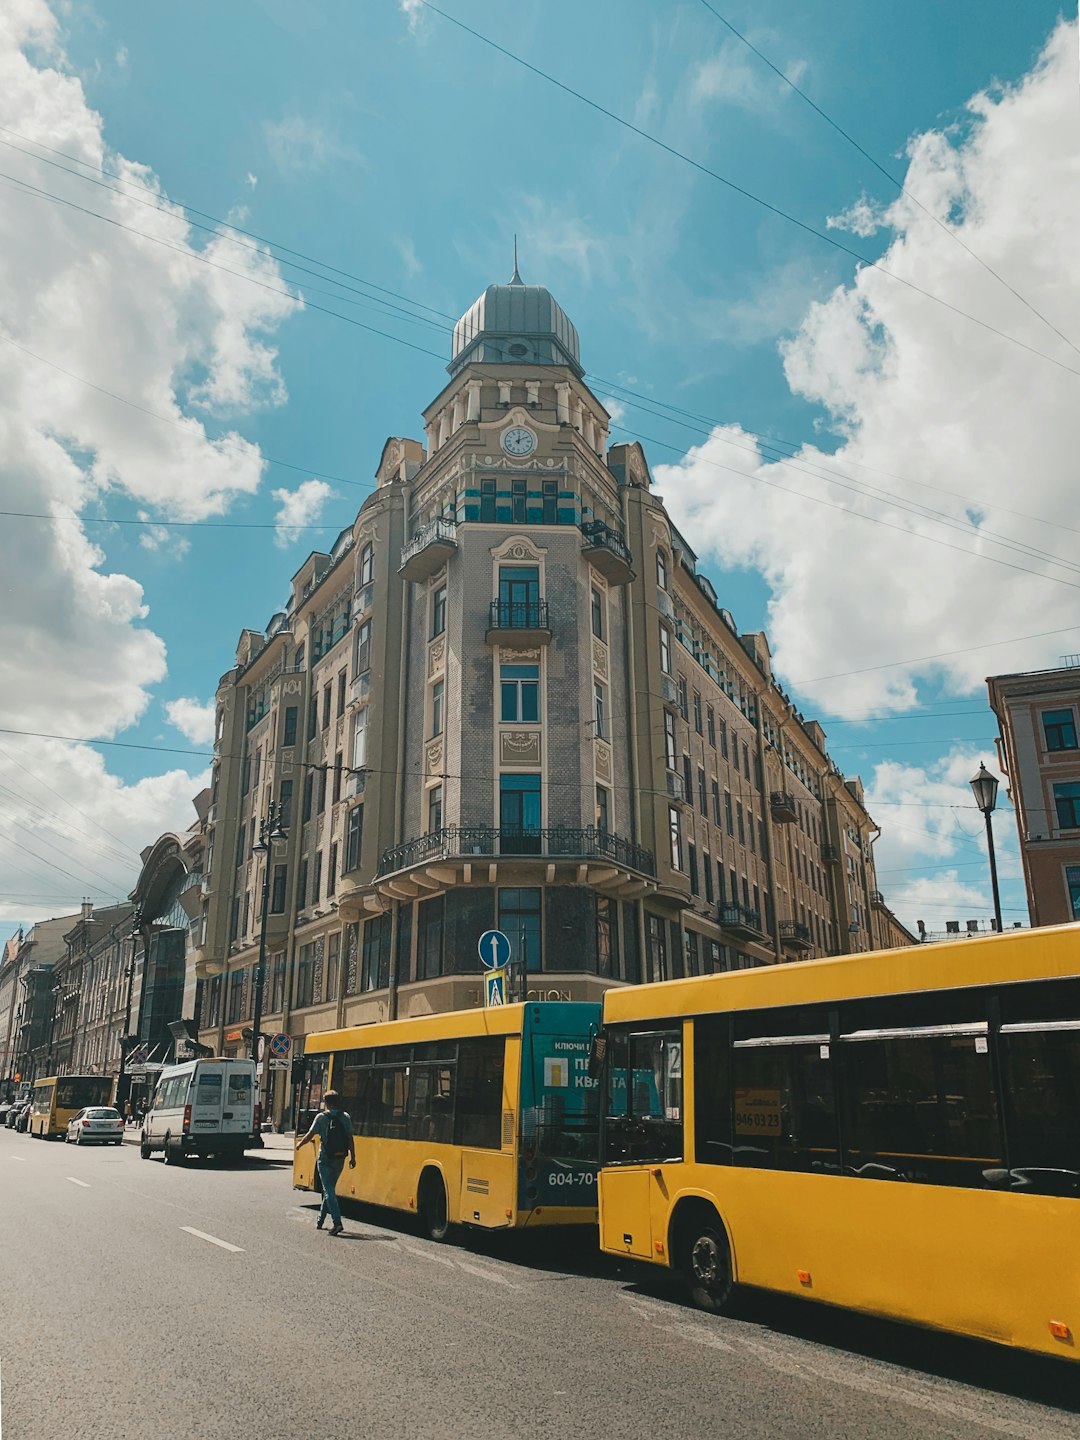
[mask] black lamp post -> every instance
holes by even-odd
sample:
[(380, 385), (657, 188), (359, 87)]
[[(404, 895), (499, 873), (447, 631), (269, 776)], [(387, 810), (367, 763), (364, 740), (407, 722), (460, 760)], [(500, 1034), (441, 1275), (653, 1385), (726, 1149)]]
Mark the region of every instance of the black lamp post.
[[(287, 841), (288, 835), (282, 823), (280, 809), (272, 800), (268, 805), (266, 817), (260, 822), (259, 840), (252, 846), (252, 853), (265, 857), (261, 901), (261, 918), (258, 962), (256, 967), (252, 1026), (250, 1048), (250, 1056), (257, 1061), (264, 996), (266, 949), (266, 936), (269, 908), (272, 853), (274, 842)], [(256, 1094), (261, 1094), (261, 1075)]]
[(998, 933), (1002, 932), (1002, 921), (991, 816), (995, 808), (999, 782), (997, 777), (987, 770), (984, 763), (980, 763), (979, 770), (970, 782), (977, 806), (984, 816), (986, 827), (988, 852), (996, 926)]

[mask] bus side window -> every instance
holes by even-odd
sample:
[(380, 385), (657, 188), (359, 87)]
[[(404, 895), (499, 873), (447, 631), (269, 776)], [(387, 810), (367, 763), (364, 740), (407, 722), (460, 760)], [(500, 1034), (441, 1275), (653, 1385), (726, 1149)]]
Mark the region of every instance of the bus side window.
[(801, 1171), (834, 1172), (838, 1169), (838, 1138), (836, 1104), (826, 1035), (777, 1037), (773, 1044), (765, 1040), (736, 1041), (732, 1059), (734, 1094), (734, 1162), (741, 1166)]
[(619, 1164), (681, 1158), (683, 1151), (682, 1039), (680, 1030), (628, 1033), (612, 1030), (609, 1035), (605, 1105), (605, 1163)]
[(1012, 1188), (1041, 1194), (1080, 1195), (1080, 1130), (1076, 1121), (1080, 1110), (1080, 983), (1074, 980), (1032, 983), (1002, 992), (1002, 1023), (999, 1034), (999, 1052)]
[(469, 1147), (499, 1149), (501, 1145), (501, 1121), (505, 1041), (503, 1037), (479, 1037), (460, 1041), (457, 1074), (457, 1089), (455, 1113), (455, 1143)]
[(708, 1016), (694, 1021), (695, 1131), (695, 1152), (698, 1163), (732, 1164), (732, 1105), (730, 1067), (730, 1023), (726, 1016)]

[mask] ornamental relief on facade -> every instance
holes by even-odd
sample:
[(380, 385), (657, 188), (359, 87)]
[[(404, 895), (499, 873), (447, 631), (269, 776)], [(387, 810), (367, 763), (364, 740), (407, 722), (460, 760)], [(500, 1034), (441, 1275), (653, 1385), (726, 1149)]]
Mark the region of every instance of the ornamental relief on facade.
[(609, 671), (607, 646), (594, 636), (593, 641), (593, 668), (597, 675), (604, 679), (608, 678)]
[(565, 463), (553, 458), (531, 457), (526, 462), (515, 462), (503, 456), (484, 455), (480, 461), (485, 470), (496, 470), (520, 472), (524, 470), (543, 471), (565, 471)]
[(610, 781), (612, 776), (612, 757), (610, 747), (602, 742), (597, 742), (595, 749), (595, 767), (597, 778)]
[(500, 661), (504, 663), (519, 663), (540, 662), (540, 651), (538, 647), (526, 648), (511, 648), (500, 646), (499, 651)]
[(301, 695), (303, 688), (303, 681), (301, 677), (297, 676), (293, 676), (285, 679), (281, 688), (283, 694), (287, 696), (296, 695)]
[(541, 731), (507, 731), (500, 732), (500, 763), (512, 765), (539, 765), (541, 761)]
[(438, 774), (443, 761), (443, 743), (441, 738), (428, 743), (425, 750), (425, 767), (427, 775)]
[(434, 675), (445, 669), (445, 644), (442, 638), (430, 644), (428, 658), (428, 675)]
[(531, 561), (535, 563), (540, 563), (547, 551), (535, 546), (523, 537), (513, 537), (502, 545), (491, 550), (492, 556), (499, 560)]

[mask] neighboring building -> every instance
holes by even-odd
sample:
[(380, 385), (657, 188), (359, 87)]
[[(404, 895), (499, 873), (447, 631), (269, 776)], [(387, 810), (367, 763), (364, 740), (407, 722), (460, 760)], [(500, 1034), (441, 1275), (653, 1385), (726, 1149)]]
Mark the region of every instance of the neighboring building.
[(56, 1030), (60, 1018), (63, 989), (57, 971), (66, 953), (64, 936), (79, 917), (69, 915), (38, 922), (24, 932), (18, 932), (17, 944), (5, 948), (3, 983), (0, 987), (8, 997), (9, 1012), (0, 1023), (9, 1036), (10, 1076), (20, 1075), (23, 1087), (34, 1079), (56, 1072), (50, 1068), (54, 1063)]
[(1080, 721), (1080, 657), (1070, 657), (1070, 662), (1058, 669), (988, 677), (989, 699), (999, 724), (998, 754), (1016, 816), (1031, 924), (1048, 925), (1080, 919)]
[(54, 969), (61, 989), (53, 1047), (55, 1073), (115, 1074), (119, 1069), (120, 1037), (123, 1032), (125, 972), (132, 955), (131, 925), (132, 907), (125, 904), (96, 911), (91, 901), (85, 901), (74, 925), (63, 936), (67, 952)]
[[(244, 1053), (254, 1009), (263, 882), (269, 878), (263, 1029), (292, 1034), (481, 1003), (477, 938), (492, 926), (508, 933), (532, 997), (598, 998), (609, 985), (786, 961), (911, 940), (900, 925), (884, 926), (873, 866), (874, 827), (857, 780), (846, 781), (828, 756), (821, 726), (803, 719), (774, 680), (765, 635), (740, 633), (654, 491), (640, 445), (608, 445), (608, 414), (584, 382), (575, 328), (545, 288), (523, 285), (516, 273), (509, 284), (489, 287), (455, 327), (449, 382), (424, 413), (427, 444), (392, 437), (383, 448), (373, 492), (329, 554), (313, 553), (294, 578), (288, 602), (264, 631), (243, 631), (235, 665), (220, 681), (205, 864), (206, 921), (194, 968), (200, 984), (200, 1040), (226, 1053)], [(289, 838), (253, 854), (271, 804), (284, 815)]]

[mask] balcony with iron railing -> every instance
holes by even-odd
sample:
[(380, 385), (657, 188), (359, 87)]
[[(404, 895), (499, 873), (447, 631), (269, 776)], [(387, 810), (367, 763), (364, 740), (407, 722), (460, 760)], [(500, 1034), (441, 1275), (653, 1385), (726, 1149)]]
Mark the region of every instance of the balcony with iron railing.
[(825, 864), (837, 864), (841, 863), (842, 856), (839, 848), (831, 843), (824, 843), (821, 848), (821, 853), (822, 859)]
[(883, 894), (880, 890), (874, 889), (870, 891), (870, 902), (873, 907), (880, 910), (884, 910), (888, 908), (887, 903)]
[(772, 791), (769, 798), (770, 809), (773, 820), (779, 823), (796, 823), (798, 816), (795, 798), (788, 791)]
[(651, 852), (611, 832), (596, 827), (510, 828), (450, 826), (421, 836), (384, 852), (377, 871), (377, 879), (430, 862), (451, 859), (523, 858), (589, 860), (607, 860), (620, 868), (651, 877), (655, 875), (655, 858)]
[(799, 921), (781, 921), (779, 927), (781, 944), (786, 948), (803, 951), (813, 949), (813, 940), (809, 925)]
[(760, 912), (748, 906), (734, 902), (719, 906), (718, 921), (722, 928), (741, 938), (755, 940), (764, 940), (767, 936), (762, 928)]
[(489, 612), (489, 622), (486, 636), (488, 643), (511, 643), (521, 645), (547, 645), (551, 638), (547, 602), (543, 600), (516, 601), (497, 599), (492, 601)]
[(457, 550), (456, 522), (441, 518), (430, 523), (417, 532), (401, 551), (399, 572), (404, 580), (411, 582), (422, 582), (436, 573)]
[(630, 584), (634, 577), (630, 551), (621, 533), (599, 520), (583, 522), (580, 527), (584, 540), (583, 553), (590, 562), (609, 583), (616, 585)]

